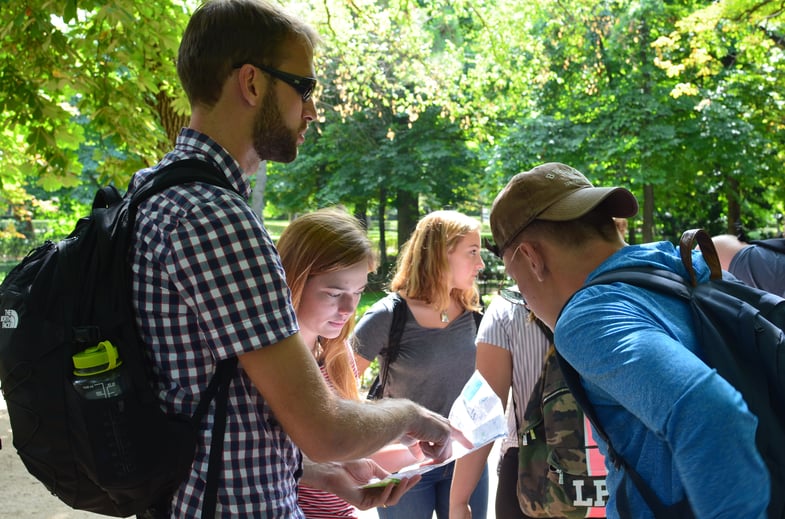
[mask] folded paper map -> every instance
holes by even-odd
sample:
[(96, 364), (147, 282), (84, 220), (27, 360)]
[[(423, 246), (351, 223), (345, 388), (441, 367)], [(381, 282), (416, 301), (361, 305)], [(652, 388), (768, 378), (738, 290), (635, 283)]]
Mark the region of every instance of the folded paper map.
[(453, 427), (461, 431), (468, 440), (472, 443), (473, 447), (469, 449), (456, 440), (452, 440), (452, 457), (438, 464), (426, 464), (420, 463), (406, 467), (382, 480), (371, 480), (364, 488), (376, 487), (398, 482), (402, 479), (424, 473), (447, 464), (506, 435), (507, 429), (503, 407), (500, 399), (478, 371), (475, 371), (462, 390), (460, 395), (452, 405), (448, 418)]

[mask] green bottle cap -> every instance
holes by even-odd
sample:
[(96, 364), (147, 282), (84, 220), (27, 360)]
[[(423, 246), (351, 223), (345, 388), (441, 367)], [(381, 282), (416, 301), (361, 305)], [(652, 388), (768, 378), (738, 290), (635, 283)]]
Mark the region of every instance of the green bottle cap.
[(73, 363), (75, 368), (74, 375), (79, 376), (87, 376), (105, 372), (114, 369), (123, 363), (119, 358), (117, 348), (109, 341), (102, 341), (97, 345), (86, 349), (72, 356)]

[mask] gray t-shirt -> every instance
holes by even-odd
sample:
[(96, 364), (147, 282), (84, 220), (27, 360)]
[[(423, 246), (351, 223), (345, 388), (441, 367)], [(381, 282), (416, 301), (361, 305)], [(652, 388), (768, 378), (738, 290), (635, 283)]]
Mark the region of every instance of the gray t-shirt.
[[(474, 371), (475, 367), (476, 348), (475, 344), (476, 328), (473, 313), (468, 310), (441, 329), (421, 327), (407, 307), (407, 317), (400, 343), (399, 357), (391, 364), (384, 397), (408, 398), (441, 415), (448, 416), (451, 406)], [(357, 354), (371, 362), (388, 343), (392, 316), (392, 302), (389, 296), (378, 301), (362, 316), (355, 329)]]
[(747, 284), (780, 296), (785, 298), (785, 255), (758, 245), (751, 245), (736, 252), (727, 270), (733, 275)]

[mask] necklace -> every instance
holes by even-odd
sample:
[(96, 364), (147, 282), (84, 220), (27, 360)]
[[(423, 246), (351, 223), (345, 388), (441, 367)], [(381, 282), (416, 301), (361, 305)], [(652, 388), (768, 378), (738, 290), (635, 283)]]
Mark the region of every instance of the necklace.
[(319, 338), (317, 336), (317, 338), (314, 345), (312, 349), (312, 352), (315, 358), (318, 360), (323, 351), (322, 348)]
[(449, 321), (448, 313), (447, 310), (443, 310), (440, 314), (440, 318), (442, 323), (448, 323)]

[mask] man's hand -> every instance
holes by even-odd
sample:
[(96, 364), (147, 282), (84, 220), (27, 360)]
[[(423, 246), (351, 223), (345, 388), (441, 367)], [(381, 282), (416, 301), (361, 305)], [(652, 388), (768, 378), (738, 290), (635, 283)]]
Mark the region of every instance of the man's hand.
[(458, 430), (451, 426), (447, 419), (420, 406), (420, 417), (415, 423), (413, 428), (406, 433), (399, 441), (405, 445), (411, 445), (419, 441), (419, 448), (425, 456), (433, 459), (433, 463), (440, 463), (450, 458), (452, 454), (452, 439), (469, 449), (473, 448), (472, 443)]
[(404, 478), (398, 483), (392, 483), (383, 487), (361, 488), (373, 479), (383, 479), (390, 474), (369, 458), (338, 463), (320, 463), (316, 464), (309, 462), (304, 463), (305, 471), (303, 482), (316, 488), (335, 494), (361, 510), (366, 510), (372, 508), (396, 505), (402, 496), (422, 478), (418, 475), (408, 478)]

